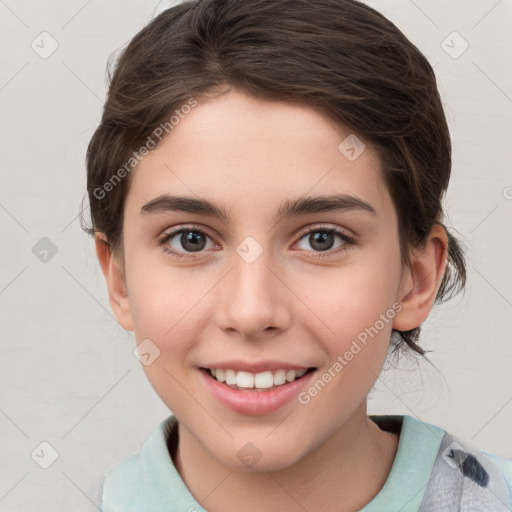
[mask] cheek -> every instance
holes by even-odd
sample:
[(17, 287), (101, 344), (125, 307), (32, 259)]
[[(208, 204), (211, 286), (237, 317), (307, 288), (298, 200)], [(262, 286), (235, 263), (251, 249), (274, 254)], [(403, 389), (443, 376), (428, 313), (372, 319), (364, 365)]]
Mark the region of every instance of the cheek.
[(308, 412), (308, 418), (317, 418), (322, 425), (319, 429), (334, 428), (345, 421), (352, 411), (356, 409), (367, 396), (379, 375), (387, 354), (392, 328), (392, 324), (396, 311), (393, 307), (398, 265), (394, 271), (391, 261), (385, 272), (385, 265), (379, 268), (375, 265), (340, 273), (308, 293), (310, 306), (323, 321), (315, 323), (319, 330), (313, 334), (316, 340), (323, 345), (323, 349), (328, 357), (325, 367), (321, 368), (317, 378), (299, 399)]
[(301, 292), (305, 298), (305, 302), (318, 319), (322, 320), (330, 335), (325, 338), (336, 344), (342, 344), (354, 338), (366, 328), (374, 325), (379, 319), (381, 314), (385, 314), (391, 308), (395, 300), (395, 291), (399, 277), (399, 264), (393, 258), (383, 259), (376, 261), (369, 260), (365, 261), (361, 260), (345, 267), (333, 268), (323, 274), (319, 273), (301, 278)]
[(197, 333), (201, 331), (203, 323), (208, 316), (205, 312), (206, 300), (202, 299), (212, 285), (207, 276), (201, 279), (189, 271), (181, 271), (167, 267), (162, 270), (155, 266), (146, 269), (141, 266), (132, 273), (132, 295), (129, 301), (134, 319), (134, 325), (137, 344), (151, 342), (150, 347), (159, 355), (149, 364), (143, 364), (143, 369), (154, 390), (171, 410), (184, 411), (190, 403), (190, 394), (194, 395), (194, 391), (189, 385), (185, 391), (184, 383), (190, 377), (187, 373), (188, 362), (200, 337)]
[[(211, 317), (207, 312), (210, 293), (219, 279), (209, 271), (201, 271), (190, 268), (174, 268), (160, 264), (132, 265), (130, 277), (130, 305), (132, 312), (137, 343), (148, 338), (157, 345), (163, 357), (158, 358), (159, 366), (165, 365), (166, 368), (176, 368), (187, 363), (187, 359), (199, 338), (197, 334)], [(154, 371), (153, 367), (147, 370)]]

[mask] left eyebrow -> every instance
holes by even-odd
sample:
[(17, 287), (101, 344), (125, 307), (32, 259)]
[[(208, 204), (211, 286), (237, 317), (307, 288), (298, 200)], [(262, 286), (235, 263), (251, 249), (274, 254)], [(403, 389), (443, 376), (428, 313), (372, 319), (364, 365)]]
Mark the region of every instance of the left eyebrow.
[[(304, 196), (285, 201), (278, 209), (275, 215), (275, 222), (277, 223), (287, 218), (314, 213), (333, 211), (361, 211), (379, 217), (371, 204), (360, 198), (347, 194), (337, 194), (312, 197)], [(140, 211), (141, 215), (147, 215), (173, 211), (191, 213), (219, 218), (225, 221), (230, 220), (224, 207), (219, 207), (207, 200), (184, 196), (179, 196), (167, 194), (162, 194), (142, 206)]]
[(378, 216), (374, 208), (366, 201), (353, 195), (345, 194), (339, 194), (335, 195), (330, 195), (311, 197), (301, 197), (287, 201), (281, 205), (276, 214), (275, 219), (276, 223), (293, 216), (302, 215), (320, 212), (337, 211), (345, 211), (349, 210), (365, 212), (377, 217)]

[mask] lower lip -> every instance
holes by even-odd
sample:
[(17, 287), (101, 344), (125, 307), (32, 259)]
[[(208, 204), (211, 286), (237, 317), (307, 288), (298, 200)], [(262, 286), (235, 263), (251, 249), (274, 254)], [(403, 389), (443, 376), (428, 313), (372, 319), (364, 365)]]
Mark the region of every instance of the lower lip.
[(268, 391), (248, 391), (236, 390), (225, 384), (217, 381), (205, 370), (199, 370), (206, 384), (217, 400), (225, 406), (240, 414), (255, 416), (260, 415), (268, 414), (276, 411), (295, 398), (309, 383), (316, 371), (311, 371), (295, 381), (287, 383)]

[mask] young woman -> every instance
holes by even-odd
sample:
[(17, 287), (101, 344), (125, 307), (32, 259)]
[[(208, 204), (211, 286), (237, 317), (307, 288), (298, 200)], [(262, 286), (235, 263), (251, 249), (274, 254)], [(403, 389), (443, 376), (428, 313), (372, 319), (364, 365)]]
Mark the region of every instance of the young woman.
[(182, 3), (163, 12), (136, 35), (119, 58), (101, 120), (87, 152), (88, 189), (97, 254), (107, 281), (111, 305), (121, 326), (135, 333), (138, 353), (150, 383), (172, 413), (156, 430), (138, 453), (108, 471), (103, 487), (102, 511), (378, 511), (510, 511), (511, 461), (479, 451), (434, 425), (406, 416), (368, 416), (365, 403), (390, 350), (422, 353), (418, 332), (434, 304), (465, 286), (465, 260), (458, 243), (443, 225), (442, 199), (452, 170), (450, 138), (433, 71), (424, 56), (391, 22), (370, 7), (352, 0), (201, 0)]

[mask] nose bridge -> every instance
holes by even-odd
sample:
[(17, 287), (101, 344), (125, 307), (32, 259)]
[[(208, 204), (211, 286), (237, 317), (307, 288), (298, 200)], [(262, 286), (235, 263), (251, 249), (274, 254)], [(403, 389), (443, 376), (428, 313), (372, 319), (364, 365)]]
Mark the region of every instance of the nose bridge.
[(242, 249), (237, 249), (237, 255), (234, 260), (233, 284), (233, 291), (238, 296), (238, 300), (244, 302), (248, 299), (254, 298), (269, 299), (271, 295), (270, 291), (275, 288), (275, 283), (270, 283), (276, 279), (268, 268), (272, 266), (270, 251), (263, 251), (256, 256), (254, 248), (250, 248), (247, 252), (240, 253)]
[(265, 305), (270, 309), (272, 306), (276, 284), (274, 274), (268, 269), (272, 264), (272, 252), (270, 248), (264, 249), (253, 237), (249, 236), (240, 243), (236, 250), (236, 255), (233, 259), (234, 270), (231, 283), (233, 296), (232, 299), (236, 299), (239, 309), (255, 307), (254, 301), (265, 301), (259, 305), (261, 310), (265, 309)]
[(252, 237), (247, 237), (236, 247), (236, 252), (233, 256), (233, 269), (222, 288), (222, 294), (221, 303), (218, 304), (219, 322), (224, 329), (233, 329), (238, 331), (246, 337), (255, 337), (261, 332), (269, 328), (283, 328), (289, 318), (288, 308), (281, 284), (274, 274), (276, 270), (269, 270), (274, 267), (271, 249), (265, 249)]

